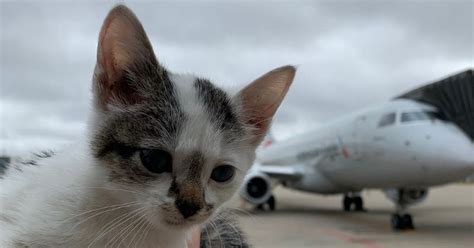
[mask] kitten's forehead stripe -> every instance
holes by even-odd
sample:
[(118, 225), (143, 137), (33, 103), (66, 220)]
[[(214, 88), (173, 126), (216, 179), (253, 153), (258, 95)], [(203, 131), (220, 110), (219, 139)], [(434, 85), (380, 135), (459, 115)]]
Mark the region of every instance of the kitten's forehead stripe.
[(176, 144), (182, 124), (186, 118), (178, 102), (176, 88), (169, 78), (168, 73), (164, 68), (156, 68), (154, 71), (149, 68), (145, 68), (140, 72), (140, 76), (135, 78), (129, 75), (129, 80), (140, 88), (140, 94), (143, 100), (138, 104), (133, 106), (134, 111), (113, 112), (106, 118), (95, 135), (91, 143), (91, 147), (96, 158), (110, 161), (115, 166), (111, 166), (112, 172), (110, 178), (111, 181), (122, 182), (134, 184), (139, 183), (145, 183), (156, 179), (155, 176), (151, 175), (143, 170), (142, 165), (132, 157), (140, 148), (157, 148), (155, 147), (141, 147), (142, 140), (155, 140), (172, 150)]
[(203, 167), (205, 162), (203, 154), (201, 152), (195, 151), (185, 159), (185, 166), (189, 168), (188, 175), (188, 179), (191, 180), (195, 180), (200, 183), (200, 178)]
[(158, 77), (155, 82), (154, 87), (151, 87), (150, 98), (153, 99), (151, 104), (150, 102), (151, 109), (146, 114), (153, 116), (155, 120), (160, 120), (162, 125), (171, 137), (176, 137), (185, 116), (183, 112), (180, 107), (177, 96), (177, 92), (174, 85), (171, 81), (168, 73), (165, 69), (160, 67), (158, 71)]
[(145, 88), (141, 93), (144, 97), (144, 102), (134, 112), (124, 112), (107, 119), (91, 144), (97, 158), (101, 158), (112, 152), (122, 155), (123, 151), (120, 146), (115, 145), (119, 142), (138, 145), (143, 138), (166, 139), (165, 143), (173, 145), (176, 141), (178, 133), (185, 118), (185, 116), (179, 105), (175, 87), (169, 78), (167, 71), (162, 67), (152, 71), (148, 69), (142, 73), (147, 73), (146, 80), (140, 80), (139, 78), (131, 79)]
[(223, 131), (237, 131), (237, 132), (241, 130), (241, 126), (236, 116), (232, 107), (231, 102), (227, 94), (222, 90), (214, 86), (209, 80), (197, 78), (194, 83), (194, 86), (197, 90), (198, 97), (203, 103), (205, 107), (208, 111), (210, 115), (212, 121), (216, 122), (217, 126)]
[(172, 182), (168, 191), (168, 196), (175, 196), (177, 206), (182, 206), (186, 205), (195, 207), (200, 209), (206, 205), (204, 195), (204, 190), (201, 182), (201, 178), (203, 167), (204, 167), (205, 159), (201, 152), (196, 151), (189, 154), (183, 161), (183, 167), (189, 168), (186, 176), (183, 181), (177, 182), (174, 176)]

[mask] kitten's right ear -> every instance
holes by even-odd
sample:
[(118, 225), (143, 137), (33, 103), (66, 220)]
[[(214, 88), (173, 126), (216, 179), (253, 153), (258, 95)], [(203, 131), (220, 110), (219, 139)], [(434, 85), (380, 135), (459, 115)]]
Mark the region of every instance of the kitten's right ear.
[(130, 9), (122, 5), (118, 5), (111, 10), (106, 18), (100, 31), (99, 40), (97, 51), (97, 61), (94, 78), (96, 100), (100, 107), (106, 109), (108, 104), (114, 104), (131, 105), (139, 102), (142, 100), (138, 91), (137, 80), (133, 80), (150, 73), (155, 73), (159, 69), (159, 65), (147, 36), (140, 22)]

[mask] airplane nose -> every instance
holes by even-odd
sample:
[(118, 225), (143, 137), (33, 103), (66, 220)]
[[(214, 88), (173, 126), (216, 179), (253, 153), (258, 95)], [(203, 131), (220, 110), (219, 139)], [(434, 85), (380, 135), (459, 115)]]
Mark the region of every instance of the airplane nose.
[(459, 170), (466, 171), (466, 173), (474, 173), (474, 142), (469, 145), (456, 147), (452, 147), (448, 150), (447, 154), (449, 158), (448, 159), (452, 161), (451, 166), (449, 167), (454, 167)]
[(201, 208), (199, 205), (192, 202), (180, 200), (176, 200), (175, 204), (177, 208), (183, 216), (186, 219), (196, 214)]

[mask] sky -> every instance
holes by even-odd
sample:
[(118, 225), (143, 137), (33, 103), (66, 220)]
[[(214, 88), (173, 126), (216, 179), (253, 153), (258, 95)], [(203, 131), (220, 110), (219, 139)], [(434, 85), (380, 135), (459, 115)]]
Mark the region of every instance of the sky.
[[(239, 1), (173, 1), (163, 2), (141, 1), (124, 1), (140, 19), (152, 43), (159, 61), (173, 72), (193, 73), (210, 79), (217, 85), (236, 90), (273, 68), (288, 64), (296, 65), (298, 69), (296, 77), (288, 95), (275, 117), (272, 132), (278, 141), (317, 127), (345, 114), (390, 100), (395, 96), (432, 81), (474, 66), (474, 1), (279, 1), (241, 2)], [(44, 149), (60, 150), (65, 144), (71, 143), (84, 134), (91, 105), (91, 79), (95, 62), (98, 33), (108, 10), (119, 1), (84, 1), (80, 3), (69, 1), (0, 1), (0, 155), (18, 156)]]

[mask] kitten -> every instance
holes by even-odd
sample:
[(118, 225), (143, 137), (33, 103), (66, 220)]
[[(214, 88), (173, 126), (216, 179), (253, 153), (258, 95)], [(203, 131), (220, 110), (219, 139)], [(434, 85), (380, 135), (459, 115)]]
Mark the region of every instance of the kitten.
[(280, 67), (262, 76), (233, 96), (220, 89), (204, 78), (172, 73), (160, 65), (142, 26), (136, 17), (127, 7), (120, 5), (110, 11), (100, 31), (96, 65), (93, 80), (93, 109), (89, 123), (89, 131), (84, 139), (65, 151), (48, 158), (44, 158), (28, 166), (10, 168), (0, 183), (0, 247), (130, 247), (186, 247), (186, 241), (192, 229), (205, 223), (210, 219), (220, 215), (222, 206), (238, 189), (246, 172), (254, 161), (256, 149), (269, 127), (271, 119), (286, 94), (295, 74), (295, 68), (291, 66)]

